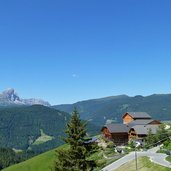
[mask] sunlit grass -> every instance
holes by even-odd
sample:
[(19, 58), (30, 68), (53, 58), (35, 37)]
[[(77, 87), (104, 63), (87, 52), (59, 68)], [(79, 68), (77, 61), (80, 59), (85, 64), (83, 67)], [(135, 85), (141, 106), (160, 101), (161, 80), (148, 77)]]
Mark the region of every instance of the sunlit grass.
[[(171, 168), (164, 167), (154, 163), (150, 161), (148, 157), (139, 157), (138, 160), (138, 171), (171, 171)], [(114, 170), (115, 171), (136, 171), (136, 164), (134, 159), (133, 161), (129, 161), (131, 162), (126, 163), (119, 168)]]

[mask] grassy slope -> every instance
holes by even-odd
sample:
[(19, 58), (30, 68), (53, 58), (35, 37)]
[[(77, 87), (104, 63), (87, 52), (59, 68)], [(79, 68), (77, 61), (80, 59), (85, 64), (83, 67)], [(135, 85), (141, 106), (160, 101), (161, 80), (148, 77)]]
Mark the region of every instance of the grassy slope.
[[(55, 150), (52, 150), (37, 156), (31, 159), (21, 163), (14, 165), (3, 170), (4, 171), (50, 171), (51, 166), (52, 167), (55, 157)], [(60, 147), (57, 149), (62, 148), (66, 148), (66, 145), (64, 145)]]
[(45, 134), (42, 129), (40, 129), (41, 135), (41, 136), (37, 138), (33, 144), (33, 145), (37, 145), (42, 144), (48, 141), (50, 141), (55, 138), (51, 136)]
[[(53, 166), (53, 163), (55, 159), (55, 149), (53, 150), (52, 150), (37, 156), (26, 161), (12, 166), (5, 169), (2, 171), (51, 171), (51, 167)], [(110, 163), (115, 161), (119, 156), (113, 159), (107, 159), (103, 158), (103, 152), (100, 150), (92, 155), (91, 155), (90, 159), (94, 159), (94, 160), (98, 161), (98, 167), (95, 169), (98, 171), (106, 165), (110, 164)], [(66, 148), (68, 147), (68, 145), (64, 145), (59, 147), (56, 149)]]
[(170, 162), (171, 162), (171, 155), (167, 157), (166, 160)]
[[(51, 168), (55, 159), (55, 149), (53, 150), (52, 150), (37, 156), (26, 161), (12, 166), (5, 169), (2, 171), (51, 171)], [(171, 169), (169, 168), (164, 167), (151, 162), (148, 158), (149, 157), (141, 157), (139, 158), (138, 159), (138, 170), (141, 171), (170, 171)], [(135, 171), (135, 161), (131, 161), (123, 165), (119, 168), (114, 171)], [(103, 165), (104, 163), (104, 167), (107, 163), (107, 165), (116, 160), (116, 159), (111, 160), (106, 163), (104, 159), (102, 159), (102, 152), (101, 153), (100, 151), (91, 156), (92, 159), (95, 159)], [(64, 145), (59, 147), (56, 149), (66, 148), (67, 148), (67, 145)], [(170, 159), (171, 161), (171, 157), (169, 155), (168, 160)], [(97, 170), (101, 170), (101, 166), (100, 168), (97, 168)]]
[[(151, 162), (148, 157), (141, 157), (139, 158), (138, 159), (138, 171), (170, 171), (171, 169), (166, 167), (161, 166)], [(114, 170), (117, 171), (135, 171), (135, 161), (131, 161), (121, 166), (120, 168)]]
[(0, 132), (0, 146), (3, 147), (7, 147), (24, 150), (27, 149), (27, 148), (29, 144), (32, 148), (32, 143), (38, 138), (36, 137), (40, 137), (40, 129), (42, 129), (46, 134), (47, 135), (52, 136), (55, 138), (51, 141), (47, 141), (46, 143), (40, 144), (40, 140), (39, 142), (40, 146), (33, 147), (33, 149), (37, 152), (42, 151), (46, 151), (50, 149), (54, 148), (62, 144), (63, 143), (61, 139), (60, 140), (60, 136), (63, 136), (63, 130), (67, 129), (66, 128), (66, 124), (68, 121), (70, 117), (70, 115), (66, 113), (49, 108), (44, 106), (39, 105), (35, 105), (33, 106), (26, 106), (0, 109), (0, 127), (2, 128)]

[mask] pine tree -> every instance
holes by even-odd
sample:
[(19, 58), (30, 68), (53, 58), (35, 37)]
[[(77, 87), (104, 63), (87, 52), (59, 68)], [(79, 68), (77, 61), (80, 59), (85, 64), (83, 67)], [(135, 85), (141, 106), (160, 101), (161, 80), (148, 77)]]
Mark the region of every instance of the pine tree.
[(95, 151), (94, 145), (90, 144), (85, 144), (86, 130), (86, 123), (84, 123), (82, 122), (78, 113), (76, 109), (74, 109), (70, 120), (68, 124), (67, 123), (67, 128), (65, 132), (67, 135), (67, 137), (62, 139), (69, 145), (69, 149), (62, 150), (58, 150), (57, 153), (57, 159), (55, 163), (55, 171), (91, 171), (96, 165), (95, 161), (89, 159), (90, 155)]

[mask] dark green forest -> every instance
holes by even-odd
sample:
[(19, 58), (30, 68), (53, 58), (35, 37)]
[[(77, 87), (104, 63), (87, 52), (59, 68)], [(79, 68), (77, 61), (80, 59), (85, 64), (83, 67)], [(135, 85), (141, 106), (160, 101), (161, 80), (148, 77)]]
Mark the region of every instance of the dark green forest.
[[(38, 154), (56, 147), (64, 143), (60, 138), (64, 135), (64, 131), (67, 123), (70, 117), (68, 113), (47, 107), (39, 105), (35, 105), (33, 106), (27, 106), (17, 107), (3, 108), (0, 109), (0, 147), (6, 147), (13, 148), (21, 150), (31, 150)], [(34, 141), (41, 136), (41, 129), (47, 135), (53, 138), (51, 140), (43, 143), (37, 144), (35, 146)], [(97, 127), (91, 124), (88, 124), (88, 132), (91, 134), (95, 134), (98, 130), (99, 132), (99, 127)]]
[(141, 112), (146, 112), (152, 116), (153, 118), (161, 120), (171, 120), (171, 94), (153, 94), (155, 95), (145, 96), (138, 95), (134, 97), (130, 97), (126, 95), (114, 96), (98, 99), (83, 101), (72, 104), (60, 105), (53, 106), (53, 108), (64, 111), (69, 113), (74, 109), (72, 108), (77, 107), (77, 109), (80, 114), (81, 118), (87, 120), (91, 120), (93, 124), (95, 124), (101, 126), (105, 124), (107, 120), (114, 120), (117, 122), (122, 122), (122, 117), (125, 112), (134, 112), (132, 111)]
[[(33, 142), (39, 137), (41, 133), (40, 131), (41, 129), (48, 135), (53, 137), (55, 138), (51, 141), (53, 142), (47, 142), (41, 145), (40, 148), (53, 148), (63, 143), (59, 137), (63, 135), (63, 131), (65, 128), (66, 122), (67, 122), (70, 116), (69, 114), (57, 110), (42, 106), (38, 105), (33, 105), (35, 106), (8, 108), (0, 109), (0, 147), (7, 147), (24, 150), (28, 149), (29, 147), (34, 149)], [(36, 145), (36, 149), (38, 150), (38, 145)]]

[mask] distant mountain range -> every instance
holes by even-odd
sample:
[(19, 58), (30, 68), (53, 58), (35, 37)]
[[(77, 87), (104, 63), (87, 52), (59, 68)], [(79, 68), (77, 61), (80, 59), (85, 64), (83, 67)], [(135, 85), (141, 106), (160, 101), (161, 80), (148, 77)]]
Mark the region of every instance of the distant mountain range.
[(8, 89), (4, 91), (1, 93), (0, 94), (0, 104), (1, 108), (3, 106), (11, 106), (22, 105), (26, 105), (28, 106), (37, 104), (46, 106), (50, 106), (50, 103), (46, 101), (39, 99), (34, 98), (28, 99), (23, 99), (19, 97), (13, 88), (9, 88), (11, 89)]
[[(161, 120), (171, 120), (171, 94), (156, 94), (144, 97), (144, 96), (139, 95), (132, 97), (126, 95), (114, 96), (97, 99), (88, 100), (79, 102), (72, 104), (67, 104), (52, 106), (47, 102), (37, 99), (21, 99), (16, 93), (14, 89), (8, 89), (0, 94), (0, 146), (9, 147), (19, 149), (28, 149), (30, 148), (39, 153), (44, 151), (55, 147), (63, 143), (60, 137), (64, 135), (65, 126), (70, 117), (70, 113), (73, 111), (74, 107), (76, 107), (82, 119), (88, 121), (88, 132), (92, 134), (99, 134), (101, 127), (107, 122), (122, 122), (122, 116), (125, 112), (140, 111), (149, 113), (153, 118)], [(43, 140), (48, 140), (44, 142), (40, 142)], [(42, 104), (40, 105), (32, 105), (34, 104)]]
[(77, 107), (82, 119), (89, 120), (94, 124), (101, 126), (107, 122), (109, 122), (112, 120), (117, 122), (121, 122), (122, 120), (122, 116), (125, 112), (140, 111), (149, 113), (153, 118), (161, 120), (171, 120), (171, 94), (152, 94), (154, 95), (146, 96), (146, 97), (139, 95), (132, 97), (130, 97), (126, 95), (113, 96), (104, 98), (89, 100), (79, 102), (72, 104), (66, 104), (53, 106), (53, 108), (70, 113), (74, 109), (72, 108)]

